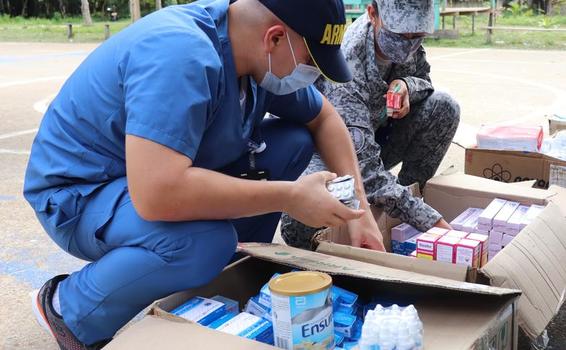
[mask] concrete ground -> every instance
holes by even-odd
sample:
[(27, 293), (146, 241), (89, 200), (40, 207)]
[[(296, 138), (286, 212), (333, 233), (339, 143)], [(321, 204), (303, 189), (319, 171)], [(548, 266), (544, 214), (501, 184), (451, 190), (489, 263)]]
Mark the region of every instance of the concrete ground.
[[(0, 316), (0, 349), (35, 349), (48, 350), (57, 348), (52, 338), (36, 325), (31, 311), (28, 292), (41, 286), (43, 282), (54, 275), (79, 269), (84, 263), (65, 254), (49, 240), (22, 196), (23, 175), (33, 138), (41, 120), (42, 112), (66, 79), (96, 45), (21, 43), (16, 44), (0, 43)], [(437, 88), (452, 93), (460, 103), (462, 110), (462, 124), (458, 136), (460, 141), (471, 135), (475, 127), (485, 123), (511, 121), (532, 121), (544, 123), (544, 115), (566, 110), (566, 52), (477, 49), (433, 49), (428, 50), (433, 80)], [(552, 349), (566, 349), (566, 319), (564, 311), (550, 330)], [(458, 170), (463, 171), (464, 151), (454, 144), (440, 169), (453, 165)]]

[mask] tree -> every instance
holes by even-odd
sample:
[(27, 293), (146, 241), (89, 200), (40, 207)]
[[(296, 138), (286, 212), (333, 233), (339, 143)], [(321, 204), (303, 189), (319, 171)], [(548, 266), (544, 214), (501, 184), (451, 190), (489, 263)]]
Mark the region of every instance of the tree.
[(139, 0), (129, 0), (130, 7), (130, 11), (132, 22), (134, 22), (141, 18), (140, 4)]
[(83, 17), (83, 21), (85, 25), (90, 26), (92, 25), (92, 19), (90, 13), (89, 3), (88, 0), (81, 0), (81, 12)]
[(24, 0), (21, 12), (21, 16), (24, 17), (26, 17), (27, 14), (28, 0)]
[(162, 7), (162, 1), (160, 0), (156, 0), (156, 10), (160, 10)]

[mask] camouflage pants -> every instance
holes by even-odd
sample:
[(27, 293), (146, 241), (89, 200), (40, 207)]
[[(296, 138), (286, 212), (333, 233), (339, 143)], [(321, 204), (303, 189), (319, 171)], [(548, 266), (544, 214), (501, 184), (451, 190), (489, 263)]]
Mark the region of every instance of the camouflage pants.
[(379, 129), (376, 133), (376, 140), (382, 147), (381, 157), (385, 167), (388, 170), (402, 162), (402, 166), (398, 176), (398, 182), (406, 187), (416, 182), (423, 188), (427, 181), (434, 176), (451, 143), (459, 123), (460, 113), (459, 104), (449, 95), (442, 92), (435, 92), (422, 102), (411, 107), (411, 112), (403, 119), (389, 119), (388, 125)]
[[(398, 177), (398, 182), (405, 186), (417, 182), (423, 187), (426, 182), (433, 177), (446, 153), (454, 136), (459, 123), (460, 113), (459, 105), (450, 95), (440, 92), (435, 92), (421, 103), (411, 106), (411, 111), (405, 118), (398, 120), (390, 119), (387, 125), (380, 128), (376, 133), (376, 141), (382, 146), (381, 157), (386, 169), (390, 169), (402, 162), (402, 167)], [(310, 249), (312, 235), (321, 228), (311, 228), (299, 222), (284, 214), (282, 218), (281, 229), (282, 236), (286, 243), (299, 248)], [(318, 162), (311, 161), (305, 173), (310, 173), (325, 170)]]

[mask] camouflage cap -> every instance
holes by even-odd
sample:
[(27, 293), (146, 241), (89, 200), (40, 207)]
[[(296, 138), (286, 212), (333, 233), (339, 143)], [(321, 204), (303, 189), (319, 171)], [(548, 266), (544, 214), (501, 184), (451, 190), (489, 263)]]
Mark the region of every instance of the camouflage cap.
[(433, 0), (376, 0), (379, 14), (383, 22), (384, 27), (390, 31), (397, 33), (434, 33), (434, 13)]

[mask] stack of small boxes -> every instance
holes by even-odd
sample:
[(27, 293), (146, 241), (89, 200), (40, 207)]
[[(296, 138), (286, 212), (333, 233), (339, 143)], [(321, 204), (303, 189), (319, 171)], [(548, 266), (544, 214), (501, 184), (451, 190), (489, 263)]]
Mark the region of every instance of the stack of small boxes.
[(408, 224), (402, 224), (392, 229), (392, 247), (394, 253), (426, 259), (465, 265), (475, 268), (482, 267), (502, 249), (511, 242), (514, 237), (538, 215), (544, 207), (536, 205), (526, 206), (519, 203), (496, 198), (485, 209), (475, 208), (468, 209), (451, 222), (453, 231), (435, 227), (424, 233), (420, 232)]
[(537, 205), (526, 206), (519, 203), (496, 198), (488, 206), (480, 216), (477, 231), (488, 234), (489, 236), (489, 261), (506, 246), (511, 243), (515, 236), (535, 218), (545, 207)]

